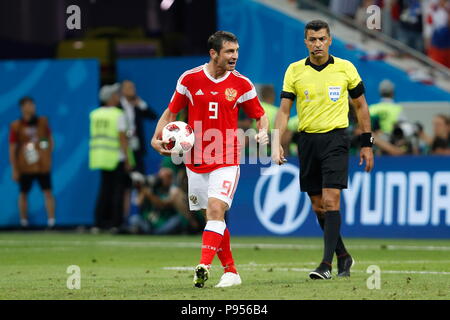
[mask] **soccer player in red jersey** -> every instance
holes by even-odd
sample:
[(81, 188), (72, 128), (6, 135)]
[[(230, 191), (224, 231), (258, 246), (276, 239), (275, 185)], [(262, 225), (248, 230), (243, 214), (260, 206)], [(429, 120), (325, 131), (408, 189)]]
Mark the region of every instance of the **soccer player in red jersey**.
[(241, 107), (249, 117), (256, 119), (258, 131), (255, 137), (260, 144), (268, 144), (268, 120), (257, 96), (255, 88), (249, 79), (238, 73), (235, 68), (238, 57), (239, 44), (235, 34), (219, 30), (208, 38), (210, 63), (185, 71), (178, 80), (175, 92), (167, 108), (159, 120), (151, 143), (154, 149), (164, 156), (172, 154), (164, 148), (167, 141), (161, 141), (162, 130), (166, 124), (175, 120), (178, 112), (188, 106), (188, 122), (195, 132), (195, 145), (185, 157), (185, 161), (188, 178), (189, 205), (191, 210), (206, 210), (206, 224), (203, 234), (200, 264), (195, 268), (194, 285), (201, 288), (209, 277), (210, 267), (216, 252), (224, 269), (224, 273), (216, 287), (227, 287), (241, 284), (241, 279), (235, 267), (230, 247), (230, 234), (224, 220), (225, 212), (230, 209), (239, 178), (239, 146), (237, 135), (238, 112)]

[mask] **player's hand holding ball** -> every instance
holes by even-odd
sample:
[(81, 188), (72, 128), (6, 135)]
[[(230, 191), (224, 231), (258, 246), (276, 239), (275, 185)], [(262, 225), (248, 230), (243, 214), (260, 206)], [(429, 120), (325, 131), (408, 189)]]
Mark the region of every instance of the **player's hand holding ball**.
[(169, 141), (163, 141), (160, 136), (159, 138), (153, 138), (151, 141), (151, 146), (159, 153), (164, 156), (169, 156), (171, 155), (171, 151), (165, 149), (165, 145), (169, 143)]
[(163, 129), (162, 132), (162, 145), (164, 153), (181, 155), (189, 151), (193, 147), (195, 140), (195, 135), (193, 130), (187, 123), (180, 121), (169, 122)]

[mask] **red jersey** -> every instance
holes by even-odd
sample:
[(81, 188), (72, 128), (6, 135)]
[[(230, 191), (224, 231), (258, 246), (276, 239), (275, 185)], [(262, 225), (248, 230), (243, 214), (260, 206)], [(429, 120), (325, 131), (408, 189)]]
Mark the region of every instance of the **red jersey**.
[(178, 80), (176, 89), (169, 105), (169, 111), (177, 113), (188, 105), (188, 123), (195, 130), (195, 145), (186, 156), (185, 161), (186, 166), (191, 170), (198, 173), (205, 173), (210, 172), (221, 167), (239, 164), (239, 152), (240, 146), (236, 134), (239, 110), (241, 107), (249, 118), (259, 119), (265, 113), (260, 103), (253, 85), (249, 79), (243, 76), (236, 71), (226, 72), (224, 76), (218, 79), (213, 78), (207, 71), (205, 65), (186, 71)]

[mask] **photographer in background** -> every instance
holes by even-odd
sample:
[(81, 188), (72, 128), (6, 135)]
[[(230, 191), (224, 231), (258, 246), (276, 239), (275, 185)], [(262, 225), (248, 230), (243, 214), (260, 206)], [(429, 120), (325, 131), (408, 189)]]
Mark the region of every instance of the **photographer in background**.
[(434, 136), (432, 137), (428, 136), (423, 130), (419, 130), (419, 138), (426, 143), (429, 149), (429, 154), (440, 155), (450, 155), (450, 117), (444, 114), (436, 114), (433, 119), (433, 128)]
[(174, 184), (174, 174), (172, 170), (163, 166), (156, 175), (151, 175), (146, 178), (137, 172), (133, 172), (132, 177), (133, 185), (137, 190), (137, 196), (136, 203), (140, 209), (139, 217), (134, 219), (130, 224), (132, 232), (148, 233), (157, 235), (181, 233), (185, 232), (190, 233), (196, 233), (201, 230), (200, 221), (197, 219), (201, 216), (190, 212), (187, 205), (188, 203), (186, 193), (180, 188)]
[(417, 124), (413, 124), (405, 121), (402, 121), (395, 123), (391, 134), (388, 140), (381, 132), (381, 130), (374, 130), (374, 144), (378, 147), (380, 154), (385, 155), (397, 156), (404, 155), (416, 155), (420, 154), (419, 149), (419, 140), (418, 136), (421, 125)]

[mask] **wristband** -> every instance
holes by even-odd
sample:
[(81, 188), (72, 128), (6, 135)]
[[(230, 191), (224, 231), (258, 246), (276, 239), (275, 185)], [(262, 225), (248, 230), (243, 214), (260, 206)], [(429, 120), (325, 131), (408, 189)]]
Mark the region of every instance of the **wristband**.
[(374, 139), (371, 132), (366, 132), (368, 133), (362, 133), (360, 137), (361, 147), (372, 147)]

